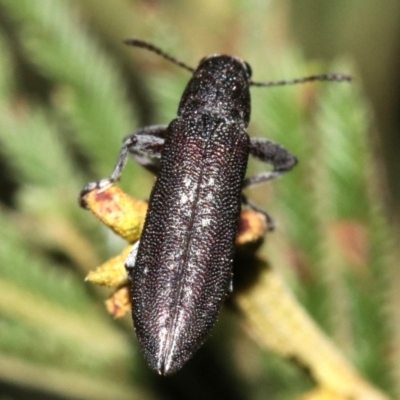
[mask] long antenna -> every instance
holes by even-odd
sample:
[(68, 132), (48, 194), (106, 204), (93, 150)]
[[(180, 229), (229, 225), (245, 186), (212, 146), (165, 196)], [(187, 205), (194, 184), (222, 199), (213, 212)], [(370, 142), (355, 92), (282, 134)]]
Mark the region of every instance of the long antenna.
[(193, 73), (195, 69), (180, 61), (166, 53), (159, 48), (150, 43), (137, 39), (127, 39), (123, 41), (123, 42), (128, 45), (136, 47), (143, 48), (155, 53), (160, 56), (169, 61)]
[(250, 84), (251, 86), (260, 87), (267, 87), (280, 86), (296, 84), (300, 84), (308, 82), (317, 81), (325, 81), (344, 82), (351, 81), (352, 77), (348, 75), (338, 74), (326, 74), (324, 75), (318, 75), (306, 77), (290, 80), (270, 81), (264, 82), (255, 82), (251, 81)]
[[(313, 81), (334, 81), (336, 82), (351, 81), (352, 77), (347, 75), (339, 74), (327, 74), (325, 75), (318, 75), (301, 78), (290, 80), (271, 81), (263, 82), (256, 82), (250, 81), (250, 86), (261, 87), (268, 87), (289, 85), (296, 84), (300, 84)], [(173, 57), (168, 54), (159, 48), (148, 42), (138, 39), (127, 39), (122, 42), (128, 45), (145, 49), (155, 53), (160, 56), (167, 60), (192, 73), (196, 70), (195, 69)]]

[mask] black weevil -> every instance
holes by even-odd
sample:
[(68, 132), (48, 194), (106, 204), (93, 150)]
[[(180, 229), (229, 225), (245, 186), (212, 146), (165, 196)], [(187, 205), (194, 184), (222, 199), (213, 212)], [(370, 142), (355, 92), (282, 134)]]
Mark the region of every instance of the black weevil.
[[(279, 177), (296, 165), (296, 158), (281, 146), (266, 139), (250, 138), (246, 131), (250, 118), (250, 86), (274, 86), (318, 80), (345, 81), (351, 78), (344, 75), (322, 75), (287, 81), (255, 83), (251, 81), (251, 68), (247, 63), (235, 57), (224, 55), (213, 55), (203, 58), (196, 70), (170, 56), (151, 44), (135, 39), (125, 41), (130, 45), (144, 48), (156, 53), (193, 73), (180, 102), (177, 117), (167, 126), (158, 125), (146, 127), (129, 136), (124, 142), (115, 168), (110, 178), (89, 184), (81, 191), (81, 197), (95, 188), (104, 188), (119, 179), (129, 153), (144, 167), (157, 174), (157, 179), (150, 196), (149, 207), (141, 239), (134, 247), (125, 264), (131, 282), (132, 314), (137, 336), (149, 366), (165, 376), (179, 370), (201, 345), (214, 325), (227, 293), (231, 290), (233, 256), (241, 204), (256, 208), (242, 193), (243, 188)], [(273, 166), (273, 170), (244, 179), (249, 154)], [(271, 218), (264, 212), (271, 230), (274, 226)]]

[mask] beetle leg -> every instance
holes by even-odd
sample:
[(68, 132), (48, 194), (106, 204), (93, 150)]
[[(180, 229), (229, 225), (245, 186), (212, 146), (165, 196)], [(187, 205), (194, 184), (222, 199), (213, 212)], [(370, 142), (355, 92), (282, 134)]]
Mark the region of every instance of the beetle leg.
[(263, 215), (266, 219), (267, 223), (267, 230), (272, 232), (275, 228), (275, 224), (274, 220), (269, 214), (269, 213), (262, 209), (252, 202), (242, 193), (241, 198), (242, 203), (248, 207), (252, 210), (258, 213)]
[(146, 157), (160, 158), (164, 143), (164, 139), (159, 132), (165, 132), (167, 128), (161, 129), (159, 125), (152, 127), (147, 127), (131, 135), (126, 138), (122, 147), (114, 170), (109, 179), (110, 179), (111, 183), (117, 181), (121, 176), (127, 160), (128, 154), (132, 154)]
[(135, 266), (138, 249), (140, 241), (137, 241), (133, 246), (129, 255), (127, 259), (126, 260), (124, 265), (128, 275), (129, 280), (131, 272)]
[(274, 168), (272, 171), (264, 172), (258, 174), (243, 181), (243, 188), (272, 180), (279, 177), (293, 168), (297, 163), (296, 157), (286, 150), (284, 147), (266, 139), (256, 138), (250, 138), (250, 154), (262, 161), (271, 164)]
[[(243, 182), (243, 189), (253, 185), (269, 181), (279, 177), (293, 168), (297, 163), (297, 159), (283, 147), (273, 142), (266, 139), (256, 138), (250, 138), (250, 154), (262, 161), (270, 164), (274, 167), (272, 171), (263, 172), (249, 178), (246, 178)], [(268, 230), (270, 231), (274, 230), (275, 226), (274, 220), (271, 217), (267, 212), (261, 209), (249, 200), (247, 198), (243, 193), (242, 195), (242, 203), (255, 211), (264, 215), (268, 224)]]
[(228, 292), (229, 294), (233, 293), (233, 277), (231, 277), (230, 280), (228, 288)]
[[(129, 148), (128, 151), (132, 156), (138, 164), (153, 174), (157, 175), (159, 171), (159, 165), (158, 160), (154, 160), (154, 156), (147, 155), (142, 152), (138, 151), (134, 148)], [(128, 139), (134, 135), (148, 135), (163, 139), (165, 138), (168, 131), (168, 126), (164, 125), (153, 125), (143, 128), (134, 134), (129, 136), (124, 139)]]
[(109, 178), (103, 179), (98, 182), (92, 182), (87, 184), (81, 192), (80, 198), (89, 192), (96, 188), (103, 189), (120, 179), (129, 154), (136, 156), (138, 162), (144, 167), (155, 172), (157, 170), (157, 166), (149, 157), (159, 159), (161, 156), (161, 152), (164, 146), (164, 137), (167, 131), (167, 127), (165, 126), (156, 125), (154, 126), (146, 127), (129, 136), (125, 139), (117, 160), (114, 170)]

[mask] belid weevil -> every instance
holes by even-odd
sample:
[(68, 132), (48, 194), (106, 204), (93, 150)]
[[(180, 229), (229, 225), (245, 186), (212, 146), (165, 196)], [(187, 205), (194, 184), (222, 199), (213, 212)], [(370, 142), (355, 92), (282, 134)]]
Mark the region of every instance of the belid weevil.
[[(343, 75), (322, 75), (287, 81), (257, 83), (251, 81), (251, 68), (247, 63), (235, 57), (224, 55), (213, 55), (203, 58), (195, 70), (170, 56), (151, 44), (137, 39), (126, 40), (127, 45), (145, 48), (184, 68), (193, 74), (181, 98), (177, 117), (167, 126), (156, 125), (143, 128), (128, 137), (124, 142), (115, 168), (110, 178), (89, 184), (81, 191), (81, 196), (94, 189), (106, 187), (120, 178), (129, 153), (144, 167), (156, 174), (157, 178), (150, 197), (148, 211), (141, 240), (134, 247), (125, 264), (131, 283), (132, 315), (136, 334), (149, 366), (165, 376), (180, 369), (201, 345), (214, 325), (225, 298), (231, 286), (235, 238), (237, 234), (239, 216), (242, 203), (251, 208), (256, 208), (242, 193), (243, 188), (274, 179), (296, 166), (296, 158), (281, 146), (266, 139), (250, 138), (246, 131), (250, 118), (250, 86), (273, 86), (314, 81), (348, 81), (350, 77)], [(273, 170), (244, 179), (249, 154), (273, 166)], [(274, 223), (265, 212), (271, 230)]]

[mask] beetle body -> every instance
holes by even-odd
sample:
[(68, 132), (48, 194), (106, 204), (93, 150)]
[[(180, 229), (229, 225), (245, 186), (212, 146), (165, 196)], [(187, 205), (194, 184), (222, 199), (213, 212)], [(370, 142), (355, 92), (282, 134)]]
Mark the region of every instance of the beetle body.
[(203, 342), (216, 320), (229, 287), (232, 276), (232, 266), (240, 209), (240, 196), (249, 153), (249, 138), (245, 130), (250, 114), (249, 74), (245, 64), (236, 58), (225, 56), (212, 56), (202, 61), (189, 82), (181, 101), (177, 118), (169, 125), (161, 158), (159, 173), (150, 197), (149, 208), (135, 263), (129, 271), (132, 282), (132, 312), (135, 330), (149, 365), (163, 375), (173, 373), (186, 362)]
[[(115, 168), (109, 178), (87, 184), (81, 192), (80, 203), (85, 206), (84, 195), (95, 188), (102, 189), (120, 179), (129, 154), (142, 166), (158, 176), (150, 197), (149, 207), (140, 243), (134, 246), (125, 264), (131, 282), (132, 314), (137, 336), (149, 365), (161, 374), (170, 374), (181, 368), (200, 346), (215, 323), (225, 297), (231, 286), (234, 249), (241, 203), (264, 215), (268, 223), (268, 231), (275, 226), (268, 214), (251, 203), (241, 192), (243, 188), (278, 178), (296, 165), (297, 159), (282, 146), (264, 138), (249, 138), (246, 131), (250, 118), (250, 86), (277, 86), (315, 81), (350, 81), (350, 76), (338, 74), (319, 75), (286, 81), (268, 82), (252, 82), (250, 66), (238, 58), (224, 55), (215, 55), (203, 58), (196, 70), (172, 57), (150, 43), (136, 39), (128, 39), (125, 43), (151, 51), (193, 73), (180, 102), (177, 118), (167, 126), (156, 125), (145, 127), (132, 134), (124, 141)], [(272, 170), (244, 179), (249, 154), (273, 166)], [(160, 163), (154, 163), (154, 158), (160, 159)]]

